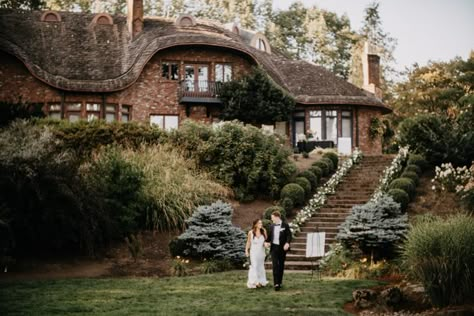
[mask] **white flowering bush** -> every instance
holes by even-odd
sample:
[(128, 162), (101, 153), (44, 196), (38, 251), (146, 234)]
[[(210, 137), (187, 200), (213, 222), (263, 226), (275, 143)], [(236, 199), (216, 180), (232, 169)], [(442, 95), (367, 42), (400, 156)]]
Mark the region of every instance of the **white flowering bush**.
[(371, 200), (376, 200), (380, 198), (384, 192), (388, 192), (390, 183), (401, 174), (404, 165), (408, 158), (409, 151), (407, 147), (401, 147), (398, 153), (391, 163), (384, 171), (380, 180), (379, 187), (375, 190)]
[(337, 186), (352, 167), (353, 165), (358, 163), (362, 158), (362, 152), (356, 148), (349, 159), (346, 159), (343, 163), (332, 176), (325, 184), (324, 186), (320, 187), (313, 197), (305, 207), (296, 215), (294, 219), (289, 225), (292, 232), (294, 234), (300, 231), (303, 224), (310, 218), (317, 213), (320, 208), (326, 203), (328, 195), (334, 194)]
[[(474, 175), (472, 171), (465, 166), (461, 167), (454, 168), (451, 163), (444, 163), (440, 166), (436, 166), (435, 169), (436, 174), (434, 179), (432, 179), (433, 186), (432, 187), (433, 190), (438, 190), (452, 192), (458, 192), (464, 189), (464, 187)], [(473, 167), (470, 168), (473, 169)]]

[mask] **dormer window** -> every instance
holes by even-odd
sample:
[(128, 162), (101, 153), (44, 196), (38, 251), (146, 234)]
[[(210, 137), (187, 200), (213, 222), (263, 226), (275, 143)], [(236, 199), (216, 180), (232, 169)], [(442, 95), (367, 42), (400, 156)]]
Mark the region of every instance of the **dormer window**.
[(42, 14), (41, 19), (42, 22), (61, 22), (61, 17), (57, 12), (53, 11), (47, 11)]
[(257, 41), (257, 46), (256, 48), (262, 51), (266, 51), (266, 45), (264, 40), (260, 38)]
[(103, 13), (100, 13), (95, 16), (92, 21), (92, 24), (105, 25), (113, 25), (113, 20), (111, 16), (107, 14)]
[(269, 43), (266, 37), (261, 33), (257, 33), (252, 37), (250, 45), (252, 46), (259, 50), (270, 54), (271, 52), (270, 44)]
[(189, 27), (194, 26), (196, 25), (196, 21), (194, 17), (191, 15), (182, 15), (177, 18), (176, 23), (175, 21), (176, 26), (183, 27)]

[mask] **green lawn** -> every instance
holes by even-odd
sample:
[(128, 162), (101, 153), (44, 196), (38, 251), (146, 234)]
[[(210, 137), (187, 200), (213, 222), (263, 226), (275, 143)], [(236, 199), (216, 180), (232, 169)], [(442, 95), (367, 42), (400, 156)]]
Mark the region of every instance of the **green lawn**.
[(0, 314), (5, 315), (209, 315), (247, 315), (261, 313), (268, 315), (345, 315), (342, 308), (345, 302), (350, 301), (352, 291), (357, 288), (372, 286), (377, 282), (356, 280), (335, 280), (311, 281), (309, 274), (285, 274), (285, 288), (276, 293), (271, 287), (254, 290), (246, 289), (246, 271), (234, 271), (224, 273), (178, 278), (83, 279), (69, 279), (61, 280), (0, 283)]

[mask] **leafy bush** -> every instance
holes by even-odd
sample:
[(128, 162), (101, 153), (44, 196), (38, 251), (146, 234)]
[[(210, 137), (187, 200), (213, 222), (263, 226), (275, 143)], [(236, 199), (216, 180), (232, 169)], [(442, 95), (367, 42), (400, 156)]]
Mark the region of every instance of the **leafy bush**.
[(294, 206), (302, 205), (304, 203), (305, 199), (305, 192), (303, 188), (299, 185), (294, 183), (290, 183), (290, 184), (285, 185), (281, 191), (280, 197), (282, 201), (286, 198), (292, 199)]
[(401, 205), (401, 211), (405, 211), (410, 201), (410, 197), (409, 196), (404, 190), (400, 189), (390, 189), (387, 193), (393, 200)]
[(470, 216), (462, 214), (447, 218), (448, 219), (430, 216), (419, 219), (408, 232), (407, 239), (404, 245), (402, 254), (404, 265), (411, 277), (423, 284), (426, 292), (435, 306), (455, 305), (470, 302), (474, 299), (474, 242), (474, 219)]
[(402, 214), (400, 210), (400, 205), (393, 200), (390, 196), (384, 194), (376, 200), (372, 200), (363, 205), (357, 205), (352, 208), (351, 213), (340, 227), (339, 232), (336, 238), (344, 245), (348, 248), (358, 247), (365, 253), (370, 255), (372, 251), (376, 257), (388, 257), (392, 255), (395, 247), (404, 237), (408, 228), (408, 218), (406, 214)]
[(421, 175), (422, 171), (420, 167), (414, 164), (410, 164), (405, 167), (404, 171), (409, 172), (414, 172), (419, 176)]
[(405, 191), (410, 197), (411, 201), (414, 197), (416, 192), (416, 188), (414, 183), (412, 179), (406, 178), (397, 178), (390, 183), (389, 188), (390, 189), (401, 189)]
[(171, 274), (174, 276), (179, 277), (183, 277), (189, 274), (189, 271), (188, 266), (189, 260), (182, 258), (178, 255), (173, 261), (171, 265)]
[(294, 207), (294, 203), (292, 199), (288, 197), (283, 198), (285, 199), (280, 200), (279, 204), (280, 204), (283, 209), (285, 209), (286, 213), (288, 213), (288, 214), (292, 211)]
[(307, 178), (303, 177), (297, 177), (293, 182), (299, 185), (304, 189), (306, 198), (310, 197), (311, 195), (312, 190), (312, 186), (310, 182)]
[(272, 207), (268, 207), (264, 212), (264, 219), (269, 220), (271, 220), (271, 214), (275, 211), (277, 211), (281, 213), (281, 215), (282, 219), (286, 219), (286, 212), (284, 208), (280, 206), (270, 206)]
[(421, 155), (417, 154), (410, 154), (407, 164), (408, 166), (411, 165), (415, 165), (419, 167), (422, 171), (427, 169), (429, 164), (428, 165), (428, 161)]
[(302, 154), (303, 158), (307, 159), (308, 157), (309, 159), (309, 155), (308, 152), (304, 151)]
[(332, 173), (336, 168), (332, 160), (328, 158), (321, 158), (320, 161), (321, 161), (327, 164), (327, 165), (329, 169), (329, 173)]
[(170, 144), (178, 148), (184, 148), (186, 156), (194, 158), (201, 167), (213, 174), (216, 178), (232, 188), (238, 200), (253, 200), (257, 194), (267, 195), (277, 197), (282, 187), (292, 180), (296, 171), (296, 167), (289, 159), (290, 152), (282, 146), (280, 140), (272, 135), (266, 135), (258, 128), (251, 126), (245, 126), (241, 123), (235, 122), (227, 122), (216, 128), (188, 121), (168, 135)]
[[(317, 177), (318, 183), (319, 183), (322, 176), (323, 172), (320, 167), (314, 166), (314, 165), (312, 166), (307, 170), (310, 171)], [(314, 187), (313, 190), (315, 189)]]
[(226, 259), (233, 263), (239, 263), (244, 262), (245, 258), (244, 247), (246, 240), (246, 234), (239, 228), (233, 226), (231, 220), (233, 211), (231, 205), (218, 201), (210, 205), (202, 206), (198, 207), (190, 218), (186, 220), (187, 227), (186, 231), (177, 238), (179, 246), (175, 243), (169, 247), (171, 251), (183, 251), (178, 255), (198, 258), (215, 259)]
[(416, 172), (404, 171), (400, 177), (403, 178), (408, 178), (412, 180), (416, 187), (419, 183), (419, 178)]
[(325, 158), (329, 158), (332, 162), (336, 169), (337, 169), (338, 163), (339, 161), (337, 153), (333, 152), (325, 152), (322, 157)]
[(310, 182), (311, 188), (316, 188), (318, 184), (318, 179), (311, 171), (307, 170), (304, 171), (299, 173), (298, 176), (298, 177), (302, 177), (307, 179)]
[(314, 161), (313, 165), (321, 169), (322, 173), (323, 178), (324, 177), (330, 174), (330, 168), (326, 162), (321, 160), (319, 160), (315, 162)]
[(132, 234), (129, 239), (128, 237), (125, 237), (125, 241), (127, 245), (128, 250), (135, 262), (136, 262), (138, 258), (142, 255), (143, 252), (143, 248), (140, 239), (136, 236)]
[(6, 127), (8, 125), (12, 122), (18, 119), (28, 119), (36, 117), (37, 118), (41, 118), (45, 116), (44, 112), (42, 110), (42, 104), (31, 104), (20, 101), (18, 102), (0, 102), (0, 128)]

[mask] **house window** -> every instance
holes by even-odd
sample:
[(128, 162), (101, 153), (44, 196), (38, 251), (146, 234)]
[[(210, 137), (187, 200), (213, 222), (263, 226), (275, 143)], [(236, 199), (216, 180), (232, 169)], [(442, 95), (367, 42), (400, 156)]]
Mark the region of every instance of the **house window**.
[(185, 77), (186, 91), (201, 92), (207, 92), (209, 89), (208, 83), (209, 77), (209, 65), (187, 64), (185, 67)]
[(266, 46), (265, 41), (261, 38), (260, 37), (257, 41), (256, 46), (256, 48), (262, 51), (265, 51), (266, 53)]
[(80, 103), (67, 103), (65, 107), (65, 118), (69, 120), (71, 122), (76, 122), (80, 120), (81, 119), (82, 103), (78, 102)]
[(338, 129), (337, 120), (337, 111), (333, 110), (328, 110), (330, 111), (326, 111), (326, 139), (334, 141), (335, 145), (337, 142), (337, 133)]
[(314, 139), (316, 140), (320, 140), (324, 139), (322, 131), (323, 131), (322, 124), (322, 111), (318, 110), (319, 111), (310, 111), (310, 129)]
[(107, 123), (114, 122), (116, 119), (116, 113), (117, 105), (109, 104), (108, 103), (105, 107), (105, 119)]
[(168, 130), (177, 129), (179, 120), (177, 115), (150, 115), (150, 125), (154, 125), (159, 127), (165, 130)]
[(61, 119), (61, 104), (59, 103), (52, 103), (48, 105), (47, 109), (48, 117), (52, 118), (53, 119)]
[(352, 118), (351, 111), (342, 111), (341, 114), (342, 134), (341, 136), (344, 137), (351, 137), (352, 133)]
[(163, 62), (162, 65), (162, 78), (168, 80), (179, 80), (179, 64), (176, 62)]
[(87, 121), (89, 122), (91, 121), (100, 119), (101, 109), (101, 104), (99, 103), (86, 103), (86, 113)]
[(122, 106), (121, 117), (121, 121), (124, 122), (129, 122), (131, 119), (131, 106), (123, 105)]
[(216, 64), (215, 67), (215, 81), (218, 82), (227, 82), (232, 80), (232, 66), (229, 64)]

